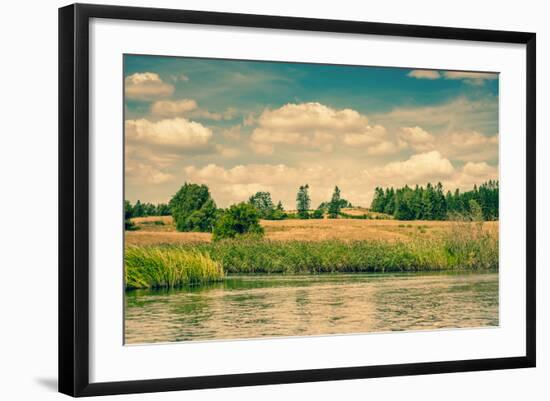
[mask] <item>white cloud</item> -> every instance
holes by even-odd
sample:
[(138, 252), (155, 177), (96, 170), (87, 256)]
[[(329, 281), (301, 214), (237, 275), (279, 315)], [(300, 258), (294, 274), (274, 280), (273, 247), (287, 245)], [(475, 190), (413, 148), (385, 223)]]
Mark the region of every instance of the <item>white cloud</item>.
[(154, 115), (163, 117), (184, 116), (192, 118), (215, 120), (216, 121), (227, 120), (232, 119), (235, 113), (235, 109), (230, 107), (226, 109), (223, 113), (216, 113), (200, 108), (195, 100), (189, 99), (182, 99), (178, 100), (159, 100), (154, 102), (151, 107), (151, 113)]
[(465, 83), (473, 85), (482, 85), (487, 80), (493, 80), (498, 79), (498, 74), (492, 73), (469, 72), (463, 71), (444, 71), (443, 75), (445, 79), (454, 80), (463, 80)]
[(450, 161), (437, 151), (433, 151), (413, 155), (406, 160), (388, 163), (384, 166), (363, 172), (368, 178), (369, 187), (381, 186), (386, 187), (394, 187), (424, 185), (429, 182), (433, 184), (441, 182), (446, 190), (454, 191), (456, 187), (463, 191), (472, 189), (474, 185), (478, 185), (489, 180), (498, 179), (498, 166), (494, 166), (484, 162), (468, 162), (461, 168), (454, 167)]
[(126, 179), (137, 183), (141, 185), (144, 184), (160, 184), (172, 181), (174, 178), (173, 174), (166, 173), (150, 165), (138, 162), (131, 160), (126, 160), (125, 165), (125, 175)]
[(302, 103), (300, 104), (287, 104), (277, 109), (271, 110), (264, 110), (257, 120), (258, 127), (253, 130), (251, 137), (251, 148), (259, 154), (272, 154), (276, 145), (294, 146), (298, 149), (310, 148), (328, 152), (332, 151), (335, 145), (342, 144), (353, 147), (362, 147), (366, 148), (373, 147), (372, 154), (379, 152), (383, 149), (386, 154), (389, 148), (386, 129), (380, 125), (370, 126), (367, 117), (351, 109), (342, 109), (338, 110), (319, 103)]
[(438, 71), (432, 70), (411, 70), (407, 75), (414, 78), (421, 79), (425, 79), (432, 80), (439, 79), (441, 76)]
[(438, 149), (444, 154), (454, 160), (470, 161), (475, 162), (498, 159), (499, 143), (498, 134), (489, 136), (480, 133), (476, 131), (466, 131), (464, 132), (453, 132), (442, 136), (439, 139)]
[(378, 143), (385, 138), (387, 134), (387, 130), (383, 126), (379, 125), (371, 126), (367, 125), (359, 132), (355, 133), (351, 133), (345, 134), (343, 140), (345, 144), (350, 146), (357, 147), (367, 146), (374, 145)]
[(473, 85), (483, 85), (486, 80), (491, 80), (498, 79), (498, 74), (492, 73), (471, 72), (463, 71), (441, 71), (441, 72), (433, 70), (412, 70), (406, 75), (418, 79), (423, 79), (434, 80), (442, 78), (450, 80), (463, 80), (465, 83)]
[(271, 155), (274, 153), (274, 149), (273, 145), (269, 144), (259, 143), (253, 141), (249, 143), (250, 147), (256, 154), (261, 155)]
[(125, 95), (127, 99), (140, 100), (152, 100), (156, 98), (170, 96), (174, 91), (173, 85), (163, 82), (159, 75), (157, 73), (147, 72), (135, 73), (126, 77), (125, 80)]
[(483, 177), (489, 175), (495, 174), (499, 171), (495, 166), (491, 166), (485, 162), (473, 163), (474, 162), (469, 162), (464, 165), (463, 170), (464, 173), (469, 176), (479, 177)]
[(171, 78), (174, 82), (187, 82), (189, 81), (189, 77), (187, 75), (183, 74), (178, 74), (180, 75), (172, 75)]
[(240, 156), (241, 152), (240, 149), (234, 147), (230, 147), (218, 144), (218, 145), (214, 146), (218, 154), (224, 158), (234, 158)]
[[(210, 164), (201, 168), (194, 166), (188, 166), (183, 168), (185, 179), (191, 182), (208, 184), (218, 205), (225, 206), (246, 200), (257, 191), (270, 191), (274, 201), (282, 200), (286, 208), (294, 209), (296, 193), (299, 186), (308, 183), (310, 187), (310, 194), (312, 198), (312, 205), (316, 206), (322, 201), (329, 200), (335, 184), (342, 186), (345, 194), (349, 195), (351, 188), (358, 188), (362, 186), (355, 183), (359, 176), (351, 177), (345, 180), (340, 179), (344, 174), (329, 167), (314, 165), (306, 167), (291, 167), (284, 164), (258, 164), (238, 165), (228, 169), (215, 164)], [(365, 198), (371, 195), (364, 191)]]
[(224, 138), (234, 141), (237, 141), (241, 139), (241, 128), (242, 128), (240, 124), (227, 128), (221, 131)]
[(484, 162), (477, 163), (469, 162), (463, 166), (462, 170), (458, 171), (452, 178), (445, 182), (446, 188), (453, 190), (456, 188), (460, 188), (462, 190), (468, 190), (472, 189), (474, 185), (479, 185), (490, 180), (498, 180), (499, 176), (498, 170), (498, 166), (489, 165), (488, 163)]
[(126, 120), (125, 125), (125, 130), (126, 138), (130, 141), (143, 144), (158, 145), (167, 145), (179, 148), (193, 148), (207, 145), (212, 135), (212, 131), (208, 128), (199, 123), (182, 118), (175, 118), (173, 119), (166, 119), (154, 122), (145, 119), (131, 120)]
[(456, 131), (467, 131), (467, 130), (490, 133), (498, 131), (498, 99), (494, 97), (472, 100), (462, 97), (440, 105), (413, 107), (397, 107), (388, 112), (373, 114), (369, 116), (373, 122), (385, 126), (388, 130), (418, 126), (433, 134), (438, 134)]
[(384, 141), (372, 146), (367, 148), (367, 154), (375, 156), (385, 156), (394, 154), (399, 152), (405, 148), (407, 144), (402, 141), (398, 141), (394, 142), (390, 141)]
[(434, 145), (435, 137), (417, 125), (413, 127), (402, 127), (398, 135), (399, 139), (404, 142), (408, 146), (418, 152), (425, 152), (434, 149)]
[(349, 109), (336, 110), (319, 103), (304, 103), (300, 104), (287, 104), (275, 110), (265, 110), (260, 116), (258, 120), (260, 126), (264, 129), (268, 129), (281, 134), (290, 132), (293, 133), (298, 131), (313, 132), (332, 130), (340, 132), (354, 131), (362, 128), (367, 125), (368, 121), (366, 117), (361, 115), (357, 111)]
[(161, 100), (157, 101), (152, 104), (151, 109), (152, 114), (163, 117), (180, 115), (184, 115), (192, 111), (197, 109), (198, 106), (196, 101), (191, 99), (183, 99), (174, 101), (166, 100)]
[(450, 161), (442, 156), (437, 150), (429, 152), (412, 155), (409, 159), (402, 161), (391, 162), (380, 168), (374, 169), (373, 176), (386, 182), (394, 183), (394, 185), (401, 185), (407, 183), (420, 183), (431, 180), (440, 180), (450, 177), (454, 174), (455, 170)]
[(190, 116), (197, 118), (210, 119), (208, 120), (220, 121), (224, 119), (229, 119), (231, 118), (229, 113), (221, 113), (211, 112), (207, 110), (202, 109), (198, 109), (189, 114), (191, 115)]

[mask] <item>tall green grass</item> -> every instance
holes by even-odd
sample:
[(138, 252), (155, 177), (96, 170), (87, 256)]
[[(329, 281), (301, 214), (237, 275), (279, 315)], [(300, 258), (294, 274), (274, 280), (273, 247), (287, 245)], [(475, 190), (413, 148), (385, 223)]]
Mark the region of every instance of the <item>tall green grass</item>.
[(242, 273), (293, 274), (306, 273), (401, 272), (453, 270), (482, 270), (499, 269), (498, 237), (483, 231), (481, 223), (464, 223), (455, 224), (450, 232), (441, 238), (431, 239), (420, 236), (408, 242), (366, 241), (339, 241), (335, 240), (315, 242), (301, 241), (280, 242), (250, 237), (218, 241), (213, 243), (175, 246), (130, 247), (125, 252), (127, 288), (153, 287), (173, 287), (187, 284), (202, 283), (221, 279), (225, 273), (237, 274)]
[[(213, 259), (221, 263), (226, 273), (286, 273), (284, 274), (339, 272), (399, 272), (420, 271), (498, 269), (498, 245), (493, 240), (483, 244), (471, 242), (461, 243), (418, 239), (410, 242), (358, 241), (352, 242), (334, 241), (312, 242), (233, 241), (226, 241), (214, 244), (199, 245), (201, 249), (207, 249)], [(486, 250), (485, 245), (491, 247)]]
[(171, 247), (132, 247), (125, 248), (125, 283), (127, 289), (142, 288), (180, 287), (186, 285), (200, 284), (223, 279), (224, 273), (220, 262), (214, 261), (207, 253), (196, 250)]

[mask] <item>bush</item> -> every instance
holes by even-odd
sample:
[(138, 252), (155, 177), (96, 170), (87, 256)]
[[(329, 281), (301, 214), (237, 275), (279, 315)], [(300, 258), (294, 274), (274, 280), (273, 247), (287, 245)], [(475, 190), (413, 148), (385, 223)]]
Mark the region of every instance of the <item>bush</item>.
[(255, 234), (262, 237), (264, 231), (259, 222), (259, 213), (255, 207), (247, 203), (239, 203), (232, 206), (224, 212), (215, 225), (213, 231), (213, 236), (212, 238), (214, 241), (222, 239), (231, 238), (247, 234)]
[(216, 205), (211, 197), (208, 187), (204, 185), (185, 183), (180, 189), (172, 198), (169, 205), (176, 227), (177, 231), (192, 231), (211, 232), (215, 221), (218, 216)]
[(321, 209), (317, 209), (312, 213), (311, 218), (314, 219), (323, 219), (324, 217), (324, 211)]
[(287, 218), (288, 217), (287, 215), (283, 210), (275, 209), (269, 218), (269, 220), (283, 220)]
[(134, 231), (139, 230), (139, 227), (133, 223), (133, 221), (129, 219), (125, 219), (125, 230), (130, 231)]
[(368, 214), (356, 215), (348, 214), (343, 212), (341, 212), (339, 213), (342, 218), (351, 219), (368, 219), (372, 218)]

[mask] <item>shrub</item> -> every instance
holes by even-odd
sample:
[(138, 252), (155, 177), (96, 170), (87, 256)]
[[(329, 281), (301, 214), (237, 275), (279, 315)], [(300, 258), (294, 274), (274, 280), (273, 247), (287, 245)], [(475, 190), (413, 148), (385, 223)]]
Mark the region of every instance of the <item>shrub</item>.
[(139, 227), (133, 223), (134, 222), (130, 219), (125, 219), (125, 230), (130, 231), (134, 231), (139, 230)]
[(232, 206), (224, 212), (215, 225), (213, 231), (213, 240), (217, 240), (236, 237), (245, 234), (256, 234), (260, 236), (265, 232), (259, 223), (259, 215), (257, 209), (253, 206), (247, 203), (239, 203)]
[(317, 209), (311, 214), (311, 218), (314, 219), (323, 219), (324, 217), (324, 211), (321, 209)]

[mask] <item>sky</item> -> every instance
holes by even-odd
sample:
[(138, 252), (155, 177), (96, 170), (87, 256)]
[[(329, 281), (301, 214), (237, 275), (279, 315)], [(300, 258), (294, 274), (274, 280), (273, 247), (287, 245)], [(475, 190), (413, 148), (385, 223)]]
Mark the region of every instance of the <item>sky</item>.
[(133, 202), (167, 202), (185, 182), (207, 184), (218, 207), (225, 207), (246, 200), (257, 191), (270, 191), (274, 202), (281, 201), (286, 209), (294, 209), (297, 189), (302, 185), (309, 184), (312, 207), (330, 199), (335, 184), (341, 189), (342, 197), (359, 206), (369, 207), (376, 186), (410, 186), (441, 182), (447, 190), (467, 190), (490, 179), (498, 179), (498, 73), (374, 67), (131, 55), (124, 55), (125, 125), (125, 198)]

